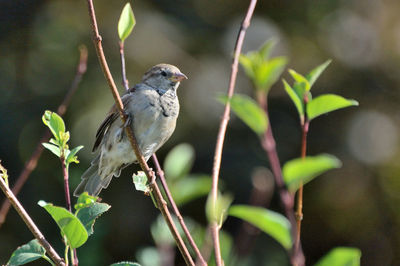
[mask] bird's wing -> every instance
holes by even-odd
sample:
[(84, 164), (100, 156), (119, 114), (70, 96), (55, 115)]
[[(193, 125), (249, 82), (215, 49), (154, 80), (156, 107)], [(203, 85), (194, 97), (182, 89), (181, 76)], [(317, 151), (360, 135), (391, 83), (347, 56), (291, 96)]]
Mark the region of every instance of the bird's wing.
[[(92, 152), (95, 152), (100, 145), (104, 136), (109, 128), (113, 123), (119, 116), (119, 112), (115, 105), (116, 104), (114, 104), (109, 112), (107, 116), (98, 129), (96, 135), (96, 139), (93, 147)], [(131, 88), (128, 93), (124, 94), (121, 98), (124, 107), (128, 105), (128, 104), (132, 98), (128, 96), (130, 93), (134, 93), (135, 89), (135, 87)]]
[(98, 129), (96, 135), (96, 139), (93, 147), (92, 152), (96, 151), (102, 140), (105, 134), (112, 123), (117, 119), (119, 115), (118, 111), (116, 112), (110, 112), (106, 118), (102, 123)]

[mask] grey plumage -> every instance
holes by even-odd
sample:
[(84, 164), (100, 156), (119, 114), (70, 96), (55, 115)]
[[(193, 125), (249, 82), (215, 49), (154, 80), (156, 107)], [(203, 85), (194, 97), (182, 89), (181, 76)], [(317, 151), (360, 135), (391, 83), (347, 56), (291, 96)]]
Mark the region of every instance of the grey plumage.
[[(142, 82), (134, 86), (129, 92), (122, 96), (122, 99), (125, 109), (131, 121), (130, 125), (133, 130), (139, 145), (142, 154), (147, 161), (151, 155), (159, 149), (171, 136), (175, 128), (177, 119), (179, 112), (179, 103), (176, 91), (181, 80), (186, 79), (185, 75), (181, 73), (179, 69), (171, 65), (165, 64), (160, 64), (153, 67), (147, 72), (143, 76)], [(136, 157), (125, 133), (124, 125), (119, 117), (118, 111), (114, 105), (109, 114), (98, 129), (94, 146), (93, 151), (99, 150), (99, 153), (91, 163), (91, 165), (82, 176), (82, 180), (74, 192), (74, 196), (79, 196), (82, 192), (86, 191), (91, 195), (98, 195), (102, 189), (108, 186), (113, 176), (119, 176), (123, 168), (136, 161)]]

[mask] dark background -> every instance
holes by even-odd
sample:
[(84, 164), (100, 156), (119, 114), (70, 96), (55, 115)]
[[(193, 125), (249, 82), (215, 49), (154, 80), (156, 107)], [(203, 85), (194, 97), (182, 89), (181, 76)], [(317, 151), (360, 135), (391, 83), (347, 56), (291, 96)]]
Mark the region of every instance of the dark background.
[[(352, 246), (362, 249), (362, 265), (396, 265), (400, 264), (399, 197), (400, 181), (399, 149), (400, 23), (400, 2), (396, 0), (337, 0), (303, 1), (272, 0), (259, 2), (244, 44), (244, 52), (256, 49), (271, 37), (279, 40), (273, 54), (289, 56), (289, 67), (303, 74), (331, 57), (333, 62), (313, 87), (313, 94), (336, 93), (359, 101), (360, 106), (336, 112), (314, 120), (310, 127), (308, 154), (331, 153), (342, 160), (344, 167), (326, 174), (305, 186), (302, 240), (308, 266), (312, 264), (332, 248), (338, 246)], [(113, 100), (99, 66), (92, 43), (86, 1), (0, 0), (0, 159), (8, 170), (11, 184), (19, 174), (45, 128), (40, 119), (45, 109), (56, 110), (73, 78), (79, 55), (78, 46), (85, 43), (89, 51), (88, 70), (65, 116), (67, 127), (71, 134), (71, 146), (84, 145), (85, 149), (79, 153), (81, 164), (71, 166), (71, 187), (75, 188), (93, 156), (90, 152), (96, 130)], [(232, 52), (237, 32), (249, 1), (234, 0), (148, 1), (137, 0), (132, 3), (137, 23), (132, 35), (126, 41), (127, 77), (133, 85), (150, 66), (162, 62), (177, 65), (189, 78), (179, 89), (181, 111), (176, 132), (159, 153), (160, 160), (175, 145), (186, 141), (195, 147), (196, 157), (193, 172), (210, 174), (215, 143), (222, 106), (215, 101), (215, 94), (227, 90)], [(78, 250), (82, 265), (103, 265), (122, 260), (137, 260), (135, 253), (142, 247), (153, 245), (149, 227), (158, 214), (150, 199), (135, 191), (130, 176), (135, 167), (130, 167), (101, 194), (102, 199), (113, 207), (96, 222), (95, 233), (84, 247)], [(235, 203), (247, 203), (251, 189), (251, 174), (255, 167), (269, 165), (254, 133), (234, 117), (230, 122), (224, 149), (221, 172), (225, 190), (235, 195)], [(19, 198), (50, 242), (62, 253), (62, 244), (56, 226), (42, 208), (35, 204), (41, 199), (64, 206), (62, 176), (59, 161), (46, 150)], [(297, 157), (300, 151), (300, 130), (296, 111), (281, 83), (273, 85), (269, 100), (271, 121), (281, 162)], [(118, 44), (117, 23), (125, 1), (104, 1), (94, 1), (105, 51), (112, 73), (122, 93)], [(15, 248), (34, 238), (12, 209), (6, 222), (0, 229), (0, 263), (5, 263)], [(281, 249), (268, 237), (260, 234), (255, 245), (257, 265), (285, 265), (287, 259)], [(205, 197), (184, 206), (181, 211), (205, 226), (204, 208)], [(240, 69), (236, 91), (251, 95), (251, 85)], [(237, 219), (229, 218), (223, 228), (234, 236), (240, 225)], [(275, 195), (269, 208), (280, 212), (278, 201)], [(291, 80), (285, 71), (284, 78)]]

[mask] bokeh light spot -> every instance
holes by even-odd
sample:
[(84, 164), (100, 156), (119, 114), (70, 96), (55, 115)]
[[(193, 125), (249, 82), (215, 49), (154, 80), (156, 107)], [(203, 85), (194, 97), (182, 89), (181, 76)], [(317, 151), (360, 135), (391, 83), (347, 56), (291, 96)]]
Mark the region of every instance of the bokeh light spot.
[(363, 111), (354, 116), (351, 120), (347, 136), (347, 144), (353, 156), (364, 163), (369, 164), (378, 164), (383, 162), (391, 157), (396, 153), (398, 144), (398, 131), (392, 120), (384, 114), (374, 111)]

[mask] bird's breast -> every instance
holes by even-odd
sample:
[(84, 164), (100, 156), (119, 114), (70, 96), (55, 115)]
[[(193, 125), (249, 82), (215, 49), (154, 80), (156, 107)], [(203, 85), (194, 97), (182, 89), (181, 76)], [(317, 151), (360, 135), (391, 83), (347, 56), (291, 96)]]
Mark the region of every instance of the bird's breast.
[[(161, 96), (155, 91), (145, 90), (147, 91), (139, 91), (133, 94), (131, 99), (126, 106), (126, 110), (129, 114), (132, 120), (131, 125), (143, 156), (147, 159), (169, 139), (175, 129), (177, 119), (179, 112), (179, 103), (177, 98), (166, 95)], [(107, 143), (103, 143), (104, 151), (110, 154), (116, 153), (117, 157), (124, 157), (123, 161), (132, 161), (135, 157), (125, 134), (120, 139), (122, 123), (117, 121), (108, 132), (109, 138)]]
[(175, 128), (179, 110), (179, 103), (176, 97), (174, 98), (169, 97), (149, 94), (144, 97), (143, 96), (141, 101), (135, 101), (136, 105), (133, 107), (134, 111), (132, 126), (139, 145), (144, 156), (147, 157), (151, 156), (161, 145), (165, 143), (172, 134)]

